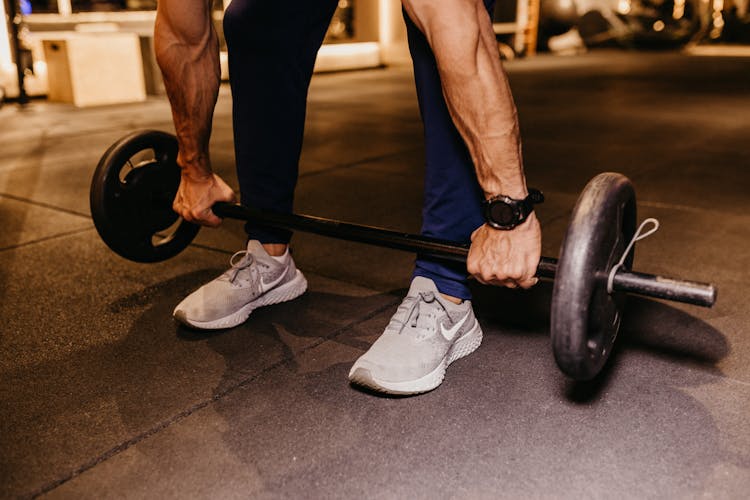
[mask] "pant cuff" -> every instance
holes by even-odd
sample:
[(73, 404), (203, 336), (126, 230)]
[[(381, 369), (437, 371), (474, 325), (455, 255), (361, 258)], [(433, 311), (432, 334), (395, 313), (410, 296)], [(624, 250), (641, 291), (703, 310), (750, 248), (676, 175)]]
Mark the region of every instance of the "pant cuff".
[(418, 276), (431, 279), (435, 284), (439, 292), (446, 295), (458, 298), (462, 300), (471, 300), (472, 296), (465, 279), (463, 280), (458, 280), (439, 275), (422, 268), (416, 268), (413, 274), (413, 278)]

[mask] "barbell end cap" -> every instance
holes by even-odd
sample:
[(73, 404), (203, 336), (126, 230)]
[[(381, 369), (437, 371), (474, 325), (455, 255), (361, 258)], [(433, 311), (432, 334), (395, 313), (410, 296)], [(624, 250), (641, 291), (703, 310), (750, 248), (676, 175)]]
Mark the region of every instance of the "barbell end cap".
[(707, 304), (706, 303), (706, 307), (710, 308), (714, 306), (716, 302), (718, 294), (718, 290), (717, 289), (714, 285), (710, 285), (710, 291)]

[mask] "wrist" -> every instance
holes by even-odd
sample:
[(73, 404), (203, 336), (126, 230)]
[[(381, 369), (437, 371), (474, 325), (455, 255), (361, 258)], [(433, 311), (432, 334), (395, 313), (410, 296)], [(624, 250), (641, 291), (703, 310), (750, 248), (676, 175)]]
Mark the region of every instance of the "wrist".
[(504, 196), (516, 200), (520, 200), (524, 199), (528, 196), (529, 192), (525, 186), (521, 187), (513, 188), (508, 188), (500, 187), (488, 190), (483, 190), (484, 200), (487, 201), (496, 198)]
[(188, 177), (192, 180), (205, 180), (212, 177), (213, 175), (212, 169), (207, 158), (193, 158), (192, 160), (188, 160), (178, 154), (177, 163), (181, 170), (181, 174)]
[(503, 230), (511, 230), (525, 222), (529, 217), (533, 215), (534, 205), (544, 202), (544, 197), (542, 193), (535, 189), (528, 189), (528, 195), (520, 198), (514, 198), (504, 194), (491, 197), (483, 202), (483, 211), (485, 220), (488, 225), (496, 229)]
[(203, 183), (212, 182), (214, 176), (213, 173), (202, 168), (192, 167), (182, 167), (181, 172), (182, 178), (195, 183)]
[(504, 180), (485, 180), (481, 184), (485, 200), (488, 200), (494, 197), (501, 196), (506, 196), (513, 199), (523, 199), (527, 197), (529, 192), (524, 179), (521, 177), (520, 179)]

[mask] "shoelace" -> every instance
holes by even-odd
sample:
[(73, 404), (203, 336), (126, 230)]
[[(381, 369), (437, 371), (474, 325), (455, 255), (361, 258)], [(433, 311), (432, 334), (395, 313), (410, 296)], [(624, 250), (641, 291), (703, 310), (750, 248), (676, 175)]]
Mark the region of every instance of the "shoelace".
[[(399, 308), (401, 310), (408, 308), (408, 311), (403, 322), (397, 319), (398, 313), (394, 316), (391, 323), (396, 323), (395, 326), (399, 326), (398, 333), (399, 335), (403, 333), (403, 329), (409, 324), (411, 328), (415, 328), (421, 325), (419, 319), (428, 319), (433, 315), (429, 314), (422, 315), (421, 305), (437, 303), (448, 316), (448, 312), (444, 305), (438, 300), (434, 292), (428, 291), (426, 292), (419, 292), (417, 296), (413, 297), (406, 297)], [(425, 329), (434, 329), (434, 324), (431, 323), (425, 324), (423, 320), (421, 324)]]
[(229, 262), (231, 267), (225, 274), (226, 277), (230, 283), (234, 283), (241, 271), (250, 267), (255, 262), (255, 258), (246, 250), (240, 250), (232, 255)]

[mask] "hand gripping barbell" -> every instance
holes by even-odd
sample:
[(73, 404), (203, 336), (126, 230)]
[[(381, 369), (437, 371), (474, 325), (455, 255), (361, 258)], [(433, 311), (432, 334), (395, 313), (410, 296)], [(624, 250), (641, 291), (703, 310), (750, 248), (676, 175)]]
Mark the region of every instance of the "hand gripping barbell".
[[(716, 301), (716, 289), (712, 285), (632, 272), (633, 253), (630, 249), (636, 230), (636, 206), (633, 185), (624, 175), (604, 172), (591, 180), (581, 194), (574, 209), (560, 252), (559, 260), (541, 257), (536, 276), (555, 279), (551, 304), (551, 333), (554, 356), (560, 369), (574, 380), (589, 380), (597, 375), (609, 356), (621, 322), (625, 292), (708, 307)], [(158, 131), (138, 131), (125, 136), (110, 147), (100, 160), (92, 181), (90, 197), (92, 217), (99, 234), (108, 246), (122, 257), (139, 262), (158, 262), (174, 256), (189, 245), (200, 228), (181, 219), (172, 211), (172, 203), (180, 182), (180, 170), (176, 162), (177, 142), (173, 135)], [(252, 222), (262, 226), (304, 231), (326, 236), (414, 252), (434, 258), (464, 262), (468, 254), (468, 245), (418, 235), (304, 215), (265, 212), (237, 204), (217, 203), (212, 207), (216, 216)]]

